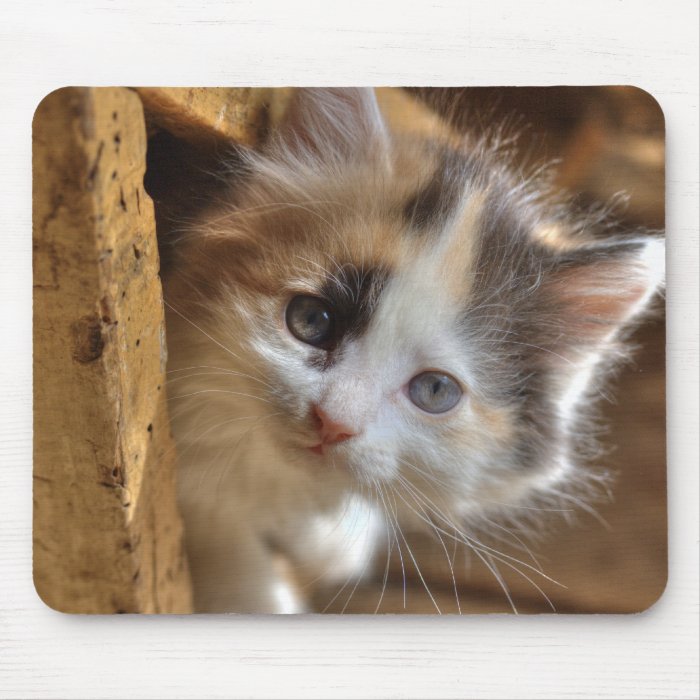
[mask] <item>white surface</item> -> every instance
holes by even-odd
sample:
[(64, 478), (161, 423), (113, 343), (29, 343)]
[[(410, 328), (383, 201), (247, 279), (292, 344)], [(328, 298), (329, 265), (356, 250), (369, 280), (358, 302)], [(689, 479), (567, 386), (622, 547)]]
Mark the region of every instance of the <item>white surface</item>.
[[(0, 697), (248, 697), (697, 698), (698, 694), (698, 13), (697, 1), (647, 2), (636, 0), (573, 2), (346, 1), (342, 4), (245, 1), (171, 2), (35, 2), (4, 0), (0, 14), (0, 62), (3, 85), (0, 114), (2, 184), (0, 277), (2, 413), (0, 419)], [(670, 574), (667, 592), (653, 609), (638, 616), (392, 618), (68, 617), (49, 610), (36, 597), (31, 580), (31, 117), (37, 102), (51, 89), (64, 85), (153, 84), (173, 85), (332, 84), (513, 85), (631, 83), (653, 92), (666, 113), (668, 134), (668, 249)]]

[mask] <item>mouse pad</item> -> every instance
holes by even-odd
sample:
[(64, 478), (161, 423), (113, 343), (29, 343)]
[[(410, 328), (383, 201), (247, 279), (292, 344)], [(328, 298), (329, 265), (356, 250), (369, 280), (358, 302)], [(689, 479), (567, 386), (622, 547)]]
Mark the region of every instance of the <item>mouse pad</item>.
[(35, 589), (48, 607), (68, 613), (266, 613), (311, 614), (631, 613), (646, 610), (662, 595), (667, 577), (664, 314), (664, 120), (655, 98), (636, 87), (384, 88), (62, 88), (43, 98), (33, 120), (34, 464), (33, 564)]

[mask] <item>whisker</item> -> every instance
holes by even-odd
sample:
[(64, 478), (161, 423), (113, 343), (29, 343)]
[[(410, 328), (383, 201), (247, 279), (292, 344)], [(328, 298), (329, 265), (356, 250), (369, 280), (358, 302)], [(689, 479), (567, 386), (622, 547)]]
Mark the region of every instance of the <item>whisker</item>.
[(551, 489), (552, 493), (556, 495), (560, 499), (574, 503), (578, 507), (586, 512), (599, 522), (607, 531), (612, 532), (612, 526), (591, 506), (584, 501), (570, 494), (555, 489)]
[(518, 509), (538, 512), (561, 513), (568, 513), (575, 512), (574, 509), (550, 508), (527, 506), (515, 503), (507, 503), (477, 496), (473, 496), (474, 499), (484, 503), (489, 503), (505, 507), (509, 509)]
[(486, 565), (488, 569), (492, 572), (504, 593), (514, 614), (518, 615), (519, 613), (511, 595), (510, 590), (498, 568), (490, 554), (483, 554), (475, 548), (472, 548), (473, 550)]
[(171, 401), (207, 393), (219, 393), (230, 394), (258, 400), (272, 405), (272, 402), (264, 398), (254, 395), (241, 392), (219, 389), (204, 389), (193, 392), (172, 397), (168, 397), (167, 401)]
[[(387, 555), (386, 564), (384, 570), (381, 593), (373, 614), (377, 614), (381, 606), (387, 586), (390, 565), (391, 553), (393, 548), (393, 544), (391, 538), (391, 534), (388, 526), (386, 530), (387, 538)], [(375, 490), (375, 500), (379, 510), (379, 504), (378, 485), (375, 479), (372, 480)]]
[[(406, 538), (403, 533), (397, 519), (397, 525), (399, 533), (401, 536), (408, 551), (410, 557), (415, 567), (419, 577), (438, 614), (443, 615), (429, 588), (425, 580)], [(396, 490), (390, 486), (393, 493), (396, 494)]]
[[(198, 438), (201, 439), (205, 435), (215, 429), (236, 421), (245, 420), (255, 420), (268, 419), (283, 414), (279, 412), (274, 413), (261, 416), (249, 416), (242, 418), (235, 418), (216, 425), (209, 429)], [(200, 478), (198, 488), (201, 488), (204, 483), (216, 466), (216, 461), (225, 449), (223, 446), (218, 452), (215, 457), (210, 460), (210, 466), (208, 469), (204, 469)], [(181, 455), (185, 453), (188, 448), (182, 450)], [(221, 477), (219, 477), (218, 486), (221, 482)], [(227, 464), (232, 460), (229, 456)], [(248, 433), (246, 433), (240, 438), (242, 439)], [(227, 466), (224, 470), (228, 468)]]
[(341, 611), (341, 614), (344, 614), (357, 588), (363, 577), (369, 563), (369, 558), (366, 558), (362, 569), (360, 573), (357, 578), (356, 582), (352, 590)]
[[(510, 544), (527, 553), (533, 561), (537, 568), (542, 572), (542, 566), (531, 550), (523, 540), (510, 529), (482, 515), (482, 519), (492, 527), (502, 530), (515, 539), (519, 546)], [(497, 538), (504, 543), (508, 541), (504, 538)], [(490, 536), (495, 537), (492, 532)]]
[[(428, 508), (432, 512), (463, 538), (462, 542), (472, 547), (477, 546), (483, 551), (496, 556), (501, 561), (510, 560), (530, 570), (554, 584), (563, 588), (567, 587), (526, 562), (499, 551), (459, 530), (451, 520), (445, 516), (436, 505), (424, 494), (416, 491), (413, 486), (399, 475), (397, 475), (399, 480), (403, 483), (404, 487), (412, 493), (417, 498), (421, 499)], [(428, 524), (435, 526), (445, 535), (452, 538), (452, 534), (439, 527), (434, 523), (428, 522)], [(427, 504), (432, 504), (433, 507)]]
[(178, 372), (183, 372), (189, 370), (207, 369), (218, 370), (215, 372), (206, 372), (194, 373), (187, 375), (182, 375), (167, 378), (167, 382), (173, 382), (186, 377), (220, 375), (232, 375), (238, 377), (247, 378), (262, 384), (268, 388), (273, 389), (273, 385), (263, 380), (252, 375), (235, 370), (211, 366), (194, 366), (169, 370), (166, 374), (170, 374)]
[[(335, 594), (323, 609), (320, 613), (325, 613), (328, 609), (335, 601), (345, 589), (348, 585), (352, 576), (352, 572), (350, 572), (346, 578), (345, 581), (341, 587)], [(344, 606), (341, 613), (344, 612), (345, 608)], [(349, 602), (349, 598), (345, 605)], [(352, 592), (351, 595), (352, 598)]]
[[(513, 601), (509, 590), (498, 571), (487, 559), (488, 554), (484, 553), (472, 543), (465, 540), (464, 542), (477, 556), (492, 573), (501, 587), (514, 613), (519, 614)], [(402, 498), (407, 507), (413, 511), (418, 517), (422, 517), (408, 503)], [(437, 530), (443, 531), (438, 527), (426, 519), (427, 523), (432, 525)]]
[(236, 359), (240, 361), (241, 359), (238, 355), (218, 341), (174, 307), (169, 302), (164, 299), (164, 304), (184, 320), (226, 352)]
[(430, 474), (429, 474), (415, 465), (397, 456), (398, 461), (411, 469), (430, 482), (438, 484), (451, 491), (455, 486), (437, 478), (432, 470)]
[[(239, 448), (243, 444), (243, 440), (249, 437), (254, 430), (260, 427), (260, 424), (271, 418), (281, 414), (281, 412), (276, 412), (278, 413), (269, 414), (262, 416), (239, 438), (224, 464), (223, 468), (221, 469), (217, 483), (217, 492), (221, 493), (221, 486), (224, 477), (238, 452)], [(220, 454), (225, 448), (224, 448), (218, 453)]]
[(388, 497), (384, 490), (379, 482), (377, 482), (377, 488), (383, 503), (385, 512), (390, 526), (396, 542), (401, 566), (403, 586), (403, 609), (406, 610), (406, 601), (407, 585), (404, 561), (400, 543), (394, 522), (396, 516), (390, 510), (388, 504)]
[[(451, 561), (444, 542), (437, 528), (433, 525), (433, 529), (443, 549), (450, 571), (457, 606), (458, 614), (462, 615), (460, 600), (455, 576), (454, 569), (454, 553)], [(427, 515), (424, 509), (414, 497), (414, 500), (423, 513)], [(456, 542), (454, 552), (456, 553)]]

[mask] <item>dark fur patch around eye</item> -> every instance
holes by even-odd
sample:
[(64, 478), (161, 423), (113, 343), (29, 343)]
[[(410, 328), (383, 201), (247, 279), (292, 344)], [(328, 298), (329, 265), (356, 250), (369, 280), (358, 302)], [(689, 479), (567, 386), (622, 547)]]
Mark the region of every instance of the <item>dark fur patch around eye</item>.
[(326, 369), (334, 364), (342, 352), (342, 344), (344, 340), (360, 336), (366, 330), (380, 295), (389, 277), (389, 272), (384, 268), (379, 267), (366, 269), (350, 264), (346, 264), (327, 275), (325, 281), (319, 290), (319, 296), (328, 302), (333, 310), (335, 319), (336, 335), (332, 344), (327, 351), (314, 352), (309, 361), (312, 366), (322, 369)]
[(463, 197), (465, 185), (472, 169), (468, 159), (452, 151), (445, 151), (441, 156), (437, 167), (430, 179), (421, 186), (419, 190), (412, 195), (403, 207), (402, 214), (411, 231), (420, 233), (424, 233), (432, 226), (440, 226), (455, 212)]

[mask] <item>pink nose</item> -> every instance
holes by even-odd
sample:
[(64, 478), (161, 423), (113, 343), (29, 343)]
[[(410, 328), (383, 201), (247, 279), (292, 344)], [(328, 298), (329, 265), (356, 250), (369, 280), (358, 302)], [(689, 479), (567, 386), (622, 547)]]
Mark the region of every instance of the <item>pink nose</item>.
[(340, 422), (333, 419), (318, 406), (313, 406), (312, 411), (323, 444), (333, 444), (342, 442), (351, 438), (355, 435), (349, 427)]

